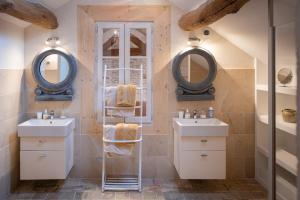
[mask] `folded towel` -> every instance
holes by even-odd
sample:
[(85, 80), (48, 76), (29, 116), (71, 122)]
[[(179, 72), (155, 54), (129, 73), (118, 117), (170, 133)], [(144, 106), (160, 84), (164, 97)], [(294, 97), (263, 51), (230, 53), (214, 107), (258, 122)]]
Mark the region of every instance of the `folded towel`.
[(128, 85), (118, 85), (117, 87), (116, 102), (117, 106), (124, 107), (132, 107), (136, 105), (136, 85), (130, 84)]
[[(137, 135), (138, 125), (136, 124), (131, 124), (119, 123), (116, 125), (116, 129), (115, 136), (116, 140), (135, 140), (137, 139)], [(133, 147), (133, 143), (117, 143), (116, 145), (117, 147), (121, 147), (129, 149), (132, 149)]]
[[(113, 125), (105, 125), (104, 130), (104, 135), (106, 139), (113, 140), (136, 140), (137, 138), (138, 125), (136, 124), (128, 124), (120, 123), (115, 126)], [(133, 150), (134, 144), (136, 143), (107, 143), (104, 147), (105, 152), (108, 152), (108, 156), (112, 157), (115, 155), (131, 155)]]
[[(110, 86), (112, 87), (107, 87), (105, 93), (106, 106), (118, 107), (117, 106), (116, 102), (117, 94), (117, 87), (116, 87)], [(106, 111), (106, 115), (109, 116), (119, 116), (130, 117), (134, 117), (135, 113), (133, 112), (135, 111), (134, 108), (130, 108), (126, 109), (107, 109)]]

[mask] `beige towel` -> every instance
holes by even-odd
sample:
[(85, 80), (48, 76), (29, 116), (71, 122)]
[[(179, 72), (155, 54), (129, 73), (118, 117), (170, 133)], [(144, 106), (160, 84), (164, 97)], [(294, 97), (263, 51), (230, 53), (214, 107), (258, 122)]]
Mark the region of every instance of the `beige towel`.
[[(125, 109), (106, 109), (106, 116), (119, 116), (130, 117), (134, 117), (135, 115), (135, 110), (133, 107), (129, 107)], [(117, 106), (116, 101), (117, 87), (113, 86), (109, 87), (106, 87), (106, 92), (105, 90), (106, 96), (106, 100), (105, 98), (106, 106), (118, 107)]]
[[(137, 138), (138, 129), (138, 125), (136, 124), (131, 124), (119, 123), (116, 125), (115, 140), (136, 140)], [(133, 148), (135, 143), (116, 143), (116, 146), (121, 149), (126, 149), (132, 152)]]
[(128, 85), (118, 85), (117, 87), (116, 102), (117, 106), (124, 107), (132, 107), (136, 105), (136, 85), (130, 84)]

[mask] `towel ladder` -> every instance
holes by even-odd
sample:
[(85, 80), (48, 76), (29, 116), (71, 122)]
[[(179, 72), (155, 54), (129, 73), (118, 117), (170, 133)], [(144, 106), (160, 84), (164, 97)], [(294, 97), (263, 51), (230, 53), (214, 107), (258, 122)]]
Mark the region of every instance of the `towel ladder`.
[[(116, 107), (106, 106), (106, 90), (107, 86), (106, 85), (107, 71), (113, 71), (126, 70), (139, 71), (140, 75), (140, 85), (136, 87), (140, 94), (140, 106), (135, 106), (134, 109), (140, 109), (139, 124), (139, 132), (140, 130), (139, 138), (135, 140), (110, 140), (105, 138), (105, 134), (103, 133), (103, 151), (102, 172), (102, 192), (110, 190), (111, 191), (126, 191), (130, 190), (141, 191), (142, 189), (142, 185), (141, 181), (142, 175), (142, 146), (143, 136), (142, 132), (143, 122), (143, 108), (142, 104), (143, 100), (143, 65), (140, 65), (140, 68), (112, 68), (108, 69), (106, 65), (104, 65), (104, 77), (102, 95), (103, 99), (102, 104), (103, 128), (103, 132), (104, 132), (107, 121), (106, 118), (123, 118), (124, 124), (126, 117), (124, 116), (106, 116), (106, 109), (116, 109)], [(110, 153), (105, 151), (104, 146), (108, 143), (128, 143), (126, 142), (136, 143), (135, 147), (139, 146), (138, 147), (138, 172), (135, 176), (121, 177), (109, 177), (107, 173), (107, 165), (106, 167), (107, 153)]]

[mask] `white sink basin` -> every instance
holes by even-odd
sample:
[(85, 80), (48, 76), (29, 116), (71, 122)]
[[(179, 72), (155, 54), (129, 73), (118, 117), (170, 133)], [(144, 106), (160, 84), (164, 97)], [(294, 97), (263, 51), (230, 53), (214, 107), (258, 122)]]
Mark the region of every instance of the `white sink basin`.
[(50, 120), (36, 119), (31, 119), (18, 125), (18, 136), (21, 137), (36, 137), (34, 136), (42, 137), (40, 136), (47, 137), (64, 137), (71, 133), (75, 127), (75, 120), (72, 118), (68, 118), (64, 119), (54, 119)]
[(220, 120), (215, 118), (199, 119), (184, 119), (174, 118), (173, 121), (173, 127), (176, 133), (182, 136), (227, 136), (228, 134), (228, 124), (225, 123)]

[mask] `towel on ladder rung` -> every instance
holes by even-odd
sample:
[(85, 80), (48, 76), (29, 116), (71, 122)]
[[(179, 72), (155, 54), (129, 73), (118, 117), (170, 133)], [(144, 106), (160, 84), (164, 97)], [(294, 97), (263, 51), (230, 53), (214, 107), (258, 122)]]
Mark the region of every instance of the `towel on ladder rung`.
[[(106, 106), (117, 107), (118, 107), (117, 102), (116, 104), (117, 98), (117, 87), (112, 86), (110, 87), (106, 87), (105, 96), (105, 100)], [(125, 109), (119, 108), (121, 109), (115, 108), (117, 109), (107, 109), (106, 111), (106, 115), (109, 116), (119, 116), (130, 117), (134, 117), (135, 113), (135, 109), (133, 107), (131, 108)]]
[(116, 101), (117, 106), (124, 107), (134, 107), (136, 104), (136, 85), (130, 84), (126, 85), (119, 85), (117, 86)]
[[(128, 124), (120, 123), (115, 126), (113, 125), (106, 125), (104, 126), (104, 130), (105, 138), (109, 140), (137, 140), (138, 126), (137, 124)], [(104, 147), (104, 151), (109, 153), (108, 156), (113, 156), (113, 154), (122, 155), (131, 155), (134, 147), (135, 143), (106, 143)]]

